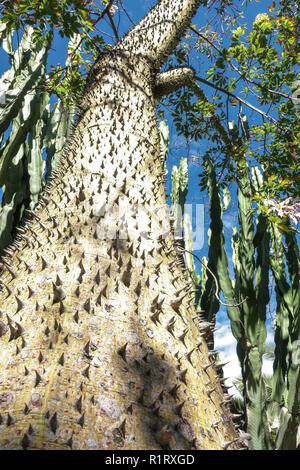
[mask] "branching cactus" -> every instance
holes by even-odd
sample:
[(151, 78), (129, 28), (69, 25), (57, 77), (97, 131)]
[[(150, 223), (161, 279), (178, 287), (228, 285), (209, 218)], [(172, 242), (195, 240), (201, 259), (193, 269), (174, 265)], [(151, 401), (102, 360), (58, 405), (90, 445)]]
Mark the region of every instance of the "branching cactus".
[[(270, 265), (275, 282), (276, 302), (276, 318), (274, 322), (275, 334), (275, 355), (273, 369), (272, 388), (267, 410), (269, 429), (275, 431), (274, 445), (276, 449), (295, 449), (300, 447), (300, 411), (299, 404), (300, 382), (299, 372), (300, 368), (300, 358), (299, 349), (300, 330), (299, 311), (300, 307), (299, 288), (299, 250), (296, 238), (292, 232), (285, 234), (286, 247), (281, 234), (275, 224), (270, 221), (268, 230), (271, 241)], [(257, 167), (252, 169), (254, 186), (257, 191), (262, 190), (263, 176)]]
[(245, 337), (245, 344), (238, 347), (238, 354), (241, 365), (244, 384), (244, 395), (247, 412), (247, 420), (248, 430), (252, 438), (251, 443), (253, 449), (270, 449), (270, 438), (267, 427), (265, 403), (265, 396), (264, 383), (262, 379), (262, 359), (265, 351), (266, 331), (266, 308), (269, 300), (268, 289), (268, 254), (269, 250), (268, 237), (264, 230), (265, 220), (258, 220), (257, 233), (261, 231), (263, 235), (262, 240), (257, 250), (256, 263), (255, 259), (254, 234), (251, 187), (248, 166), (243, 162), (238, 164), (237, 173), (239, 213), (239, 232), (237, 254), (239, 265), (239, 275), (236, 287), (236, 298), (240, 304), (240, 317)]
[[(29, 55), (29, 47), (28, 40), (24, 40), (20, 45), (16, 52), (10, 54), (11, 63), (13, 64), (11, 70), (5, 73), (1, 81), (1, 93), (5, 92), (5, 106), (1, 108), (0, 121), (0, 135), (9, 127), (11, 122), (17, 115), (19, 111), (22, 107), (24, 98), (30, 90), (33, 96), (42, 91), (40, 87), (43, 82), (45, 77), (45, 70), (48, 53), (51, 44), (50, 40), (41, 45), (36, 44), (32, 47), (32, 51)], [(11, 51), (10, 47), (6, 50)], [(2, 172), (3, 163), (1, 169)]]
[[(234, 284), (230, 278), (221, 217), (222, 213), (221, 201), (212, 163), (206, 159), (205, 166), (207, 173), (211, 212), (211, 238), (214, 250), (209, 256), (209, 263), (218, 280), (227, 304), (227, 310), (233, 333), (238, 342), (237, 350), (242, 369), (247, 428), (251, 438), (251, 448), (256, 449), (292, 449), (299, 446), (299, 280), (299, 253), (295, 236), (289, 233), (285, 235), (287, 249), (283, 247), (282, 236), (273, 224), (269, 224), (269, 231), (265, 217), (258, 211), (256, 219), (256, 230), (254, 234), (251, 186), (248, 166), (243, 162), (238, 162), (237, 175), (239, 214), (239, 231), (233, 227), (232, 243), (235, 278)], [(265, 351), (266, 333), (266, 308), (269, 302), (269, 272), (270, 266), (275, 280), (277, 304), (277, 312), (275, 332), (275, 354), (273, 379), (267, 383), (262, 374), (262, 358)], [(252, 168), (252, 183), (257, 191), (261, 190), (262, 176), (257, 168)], [(286, 258), (289, 278), (288, 282), (284, 256)], [(248, 125), (244, 121), (245, 137)], [(272, 250), (270, 255), (270, 238)], [(274, 429), (277, 435), (274, 439)]]
[[(240, 166), (237, 173), (239, 212), (239, 235), (236, 230), (233, 239), (233, 247), (235, 271), (235, 284), (230, 278), (228, 268), (228, 260), (225, 245), (222, 220), (222, 207), (219, 189), (216, 182), (216, 175), (212, 162), (206, 158), (205, 165), (208, 181), (210, 203), (211, 223), (210, 248), (208, 260), (208, 265), (215, 275), (225, 298), (229, 317), (233, 334), (238, 342), (238, 354), (242, 368), (242, 373), (244, 385), (244, 397), (247, 413), (247, 427), (251, 437), (251, 445), (253, 449), (269, 448), (268, 433), (266, 423), (266, 413), (264, 409), (264, 389), (261, 377), (262, 357), (264, 350), (266, 333), (265, 322), (265, 311), (268, 299), (267, 273), (269, 268), (265, 265), (265, 253), (261, 247), (257, 257), (256, 288), (254, 284), (255, 262), (253, 240), (253, 226), (249, 175), (247, 166)], [(215, 293), (215, 287), (209, 279), (206, 284), (206, 295), (202, 297), (201, 304), (203, 308), (209, 305), (209, 300)], [(217, 311), (218, 306), (215, 301), (211, 308), (212, 315)]]
[(182, 219), (184, 212), (184, 205), (186, 200), (186, 196), (188, 191), (188, 166), (186, 157), (180, 160), (179, 168), (174, 165), (172, 169), (172, 182), (171, 205), (171, 216), (175, 219), (174, 223), (175, 233), (175, 237), (181, 239), (182, 237), (183, 219)]
[[(214, 167), (210, 160), (206, 159), (204, 164), (207, 176), (210, 205), (211, 224), (210, 225), (210, 244), (208, 260), (208, 265), (214, 274), (228, 305), (227, 310), (231, 323), (232, 332), (239, 343), (245, 345), (245, 339), (241, 321), (239, 308), (234, 306), (237, 303), (232, 281), (229, 276), (227, 255), (225, 247), (225, 239), (223, 230), (222, 215), (223, 208), (216, 179), (216, 175)], [(211, 275), (207, 274), (207, 279), (205, 287), (205, 295), (201, 301), (201, 307), (204, 311), (204, 307), (209, 304), (209, 299), (212, 299), (213, 304), (210, 308), (211, 315), (209, 319), (213, 320), (216, 313), (219, 307), (219, 302), (216, 296), (216, 285)]]
[(12, 45), (12, 31), (3, 41), (3, 46), (9, 57), (11, 68), (0, 77), (0, 89), (5, 102), (0, 111), (0, 131), (2, 135), (12, 123), (12, 129), (0, 151), (0, 186), (3, 192), (0, 216), (0, 252), (12, 241), (12, 234), (16, 226), (20, 221), (26, 208), (35, 209), (44, 186), (45, 163), (44, 150), (46, 150), (46, 177), (48, 181), (58, 167), (65, 143), (70, 133), (75, 107), (64, 108), (61, 102), (55, 104), (50, 112), (49, 94), (43, 91), (42, 85), (45, 78), (46, 62), (51, 41), (44, 44), (33, 44), (32, 39), (33, 29), (28, 27), (18, 47), (15, 52)]
[[(265, 220), (259, 217), (256, 236), (261, 233), (260, 243), (257, 247), (257, 254), (255, 262), (255, 252), (251, 186), (248, 166), (243, 158), (237, 164), (238, 205), (239, 221), (239, 233), (234, 229), (232, 243), (233, 247), (235, 275), (234, 287), (228, 273), (228, 263), (224, 243), (224, 235), (219, 235), (222, 230), (220, 204), (215, 205), (219, 210), (214, 213), (215, 235), (214, 254), (218, 247), (222, 247), (221, 252), (224, 258), (220, 254), (215, 256), (220, 267), (215, 266), (215, 272), (219, 275), (220, 285), (227, 303), (227, 310), (231, 323), (232, 331), (238, 342), (237, 351), (241, 366), (244, 385), (244, 398), (247, 414), (247, 427), (252, 439), (251, 444), (252, 449), (270, 449), (270, 440), (266, 422), (266, 411), (264, 405), (264, 383), (262, 379), (262, 358), (265, 350), (266, 330), (265, 322), (266, 318), (266, 307), (269, 300), (268, 293), (268, 236), (264, 234), (265, 230)], [(242, 137), (239, 136), (237, 127), (233, 121), (229, 123), (229, 132), (233, 143), (246, 147), (249, 139), (249, 130), (246, 117), (241, 115)], [(217, 195), (218, 191), (215, 182), (210, 178)], [(210, 190), (211, 198), (214, 194)], [(213, 208), (212, 198), (210, 204)]]
[[(163, 236), (165, 217), (155, 212), (155, 208), (166, 204), (155, 111), (155, 83), (159, 69), (185, 32), (202, 0), (160, 0), (132, 30), (112, 48), (101, 55), (92, 69), (81, 101), (74, 129), (56, 173), (47, 186), (34, 212), (10, 245), (0, 269), (0, 308), (6, 315), (1, 318), (0, 375), (6, 378), (0, 383), (1, 413), (0, 446), (7, 449), (187, 449), (236, 449), (244, 445), (234, 427), (217, 371), (218, 367), (194, 321), (197, 317), (190, 287), (183, 274), (173, 235)], [(112, 218), (112, 212), (120, 208), (123, 200), (130, 209), (127, 221), (128, 237), (118, 236), (126, 229), (123, 217)], [(141, 207), (142, 224), (138, 223), (137, 206)]]

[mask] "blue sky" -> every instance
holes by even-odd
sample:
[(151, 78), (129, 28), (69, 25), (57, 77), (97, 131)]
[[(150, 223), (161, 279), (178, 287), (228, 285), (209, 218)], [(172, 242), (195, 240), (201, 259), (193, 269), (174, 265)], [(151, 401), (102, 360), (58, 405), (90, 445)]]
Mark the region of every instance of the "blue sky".
[[(220, 350), (222, 360), (231, 361), (225, 369), (225, 376), (232, 378), (239, 374), (239, 370), (235, 352), (235, 343), (231, 334), (225, 308), (221, 307), (217, 320), (217, 325), (219, 329), (216, 334), (216, 348)], [(204, 240), (204, 247), (195, 253), (200, 257), (207, 255), (208, 250), (207, 241), (207, 232), (209, 224), (209, 217), (208, 212), (209, 206), (206, 192), (201, 193), (198, 184), (200, 166), (189, 163), (189, 189), (187, 203), (193, 203), (204, 204), (205, 209)], [(170, 128), (170, 155), (167, 166), (168, 172), (167, 193), (170, 194), (171, 188), (170, 178), (173, 164), (179, 165), (180, 158), (187, 157), (187, 148), (185, 140), (178, 137), (170, 114), (166, 113), (165, 117)], [(230, 263), (229, 265), (230, 273), (233, 274), (233, 265), (231, 261), (231, 247), (230, 240), (232, 227), (237, 225), (237, 210), (236, 187), (233, 183), (231, 188), (232, 200), (229, 208), (224, 215), (224, 230), (227, 241), (226, 246)], [(145, 0), (122, 0), (129, 14), (135, 23), (139, 21), (156, 2)], [(59, 63), (64, 66), (66, 58), (67, 39), (61, 39), (58, 34), (49, 55), (48, 65), (55, 65)], [(252, 25), (253, 21), (257, 14), (267, 12), (271, 1), (253, 2), (247, 6), (245, 17), (242, 21)], [(201, 6), (193, 22), (199, 28), (205, 25), (208, 17), (206, 9)], [(206, 142), (191, 145), (191, 154), (200, 157), (205, 154)], [(120, 8), (120, 36), (132, 26)], [(0, 76), (9, 66), (7, 54), (0, 48)], [(110, 25), (103, 20), (98, 26), (103, 33), (113, 34)], [(248, 117), (250, 124), (254, 123), (257, 116), (249, 110), (244, 109)], [(212, 92), (210, 88), (204, 87), (205, 92), (209, 97)], [(117, 23), (119, 13), (114, 16)], [(269, 362), (266, 367), (271, 373)], [(244, 2), (238, 2), (240, 8)], [(200, 271), (199, 263), (196, 263), (198, 270)]]

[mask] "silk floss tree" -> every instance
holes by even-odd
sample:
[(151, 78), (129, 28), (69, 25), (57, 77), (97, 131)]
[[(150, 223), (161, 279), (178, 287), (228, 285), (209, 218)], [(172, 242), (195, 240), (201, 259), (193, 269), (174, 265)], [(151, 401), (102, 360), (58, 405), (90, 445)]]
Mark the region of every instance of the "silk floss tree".
[[(165, 236), (165, 214), (153, 209), (166, 203), (155, 113), (155, 97), (180, 87), (193, 72), (188, 69), (179, 69), (160, 74), (159, 69), (180, 39), (200, 4), (200, 0), (160, 1), (145, 17), (108, 52), (100, 56), (90, 73), (88, 83), (80, 104), (75, 126), (58, 170), (54, 173), (37, 208), (11, 245), (1, 267), (1, 338), (0, 444), (3, 449), (231, 449), (242, 447), (241, 436), (237, 435), (228, 406), (229, 398), (223, 393), (214, 359), (200, 334), (190, 286), (184, 278), (173, 235)], [(113, 217), (122, 203), (126, 208), (126, 216)]]

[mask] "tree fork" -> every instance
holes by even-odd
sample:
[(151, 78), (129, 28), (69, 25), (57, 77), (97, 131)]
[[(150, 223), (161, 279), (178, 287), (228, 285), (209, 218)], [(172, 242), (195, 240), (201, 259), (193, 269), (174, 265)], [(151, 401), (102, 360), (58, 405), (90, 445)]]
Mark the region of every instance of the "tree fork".
[(155, 98), (158, 99), (163, 96), (171, 93), (175, 91), (185, 85), (190, 83), (193, 79), (195, 75), (194, 70), (190, 67), (177, 67), (162, 73), (158, 73), (156, 77), (154, 93)]
[(17, 235), (1, 268), (0, 321), (0, 445), (2, 449), (221, 449), (240, 447), (231, 417), (214, 364), (214, 358), (208, 355), (207, 346), (192, 318), (196, 315), (189, 289), (180, 267), (173, 235), (162, 236), (168, 230), (166, 214), (156, 209), (166, 203), (160, 158), (153, 92), (157, 68), (179, 39), (201, 2), (188, 0), (173, 2), (163, 0), (110, 52), (99, 59), (82, 100), (77, 123), (56, 177), (48, 187), (47, 197), (41, 198), (35, 217), (30, 218), (23, 233)]

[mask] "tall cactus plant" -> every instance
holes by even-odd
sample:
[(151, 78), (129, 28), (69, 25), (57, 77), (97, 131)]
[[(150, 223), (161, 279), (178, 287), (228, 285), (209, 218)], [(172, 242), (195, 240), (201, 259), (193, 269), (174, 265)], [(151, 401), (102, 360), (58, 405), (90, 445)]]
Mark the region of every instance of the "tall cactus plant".
[(50, 111), (49, 94), (43, 91), (42, 85), (45, 79), (46, 65), (49, 48), (51, 44), (51, 36), (48, 42), (35, 44), (32, 40), (33, 28), (27, 28), (17, 49), (13, 50), (12, 39), (13, 32), (8, 33), (3, 42), (4, 50), (8, 53), (11, 68), (3, 74), (0, 80), (0, 85), (5, 101), (4, 105), (0, 109), (0, 133), (3, 137), (6, 130), (12, 124), (11, 132), (0, 149), (0, 184), (3, 194), (0, 215), (0, 253), (12, 240), (14, 229), (19, 222), (26, 208), (34, 209), (45, 184), (44, 179), (45, 171), (44, 150), (46, 154), (46, 177), (48, 181), (53, 172), (57, 170), (64, 146), (70, 132), (75, 111), (74, 107), (65, 108), (60, 100)]
[(265, 316), (267, 301), (265, 281), (269, 276), (265, 278), (262, 274), (266, 275), (267, 268), (263, 265), (264, 259), (262, 252), (257, 258), (256, 263), (257, 272), (256, 287), (254, 283), (255, 263), (253, 239), (254, 235), (251, 206), (251, 197), (248, 170), (245, 164), (239, 168), (237, 174), (240, 230), (238, 235), (235, 231), (234, 243), (235, 263), (235, 281), (234, 288), (228, 272), (228, 259), (225, 247), (225, 239), (223, 231), (221, 201), (214, 168), (212, 162), (206, 159), (205, 166), (207, 175), (211, 210), (211, 225), (213, 245), (209, 258), (210, 268), (218, 278), (227, 306), (227, 310), (233, 334), (238, 342), (238, 354), (241, 365), (244, 384), (244, 397), (246, 405), (248, 430), (252, 438), (251, 445), (253, 449), (261, 449), (270, 447), (266, 425), (266, 412), (263, 405), (264, 395), (264, 389), (261, 375), (262, 359), (266, 337)]
[[(262, 183), (262, 177), (257, 168), (252, 168), (252, 184), (250, 181), (249, 168), (245, 160), (237, 162), (237, 176), (239, 215), (239, 231), (233, 227), (232, 243), (235, 278), (234, 282), (229, 278), (227, 254), (225, 248), (225, 239), (222, 227), (220, 193), (212, 163), (207, 158), (205, 165), (208, 181), (211, 216), (211, 227), (214, 251), (210, 255), (210, 267), (219, 279), (220, 287), (226, 300), (228, 313), (233, 334), (238, 342), (237, 350), (242, 369), (245, 408), (246, 412), (247, 429), (252, 438), (251, 445), (253, 449), (291, 449), (299, 446), (299, 360), (296, 365), (292, 359), (296, 343), (299, 337), (299, 253), (295, 237), (291, 234), (286, 234), (286, 256), (289, 272), (290, 282), (286, 276), (282, 236), (273, 224), (268, 225), (264, 216), (258, 211), (256, 218), (256, 233), (254, 234), (251, 184), (258, 190)], [(275, 336), (275, 344), (274, 375), (272, 380), (267, 382), (262, 373), (262, 359), (265, 351), (266, 333), (266, 308), (269, 302), (269, 272), (270, 266), (275, 280), (277, 303), (277, 312)], [(231, 122), (229, 127), (232, 140), (246, 144), (248, 129), (247, 120), (243, 118), (243, 138), (239, 138), (235, 124)], [(270, 255), (270, 239), (274, 253)]]
[[(251, 186), (248, 167), (244, 161), (237, 170), (238, 197), (239, 207), (239, 242), (237, 251), (240, 265), (239, 290), (235, 295), (239, 303), (245, 300), (240, 307), (240, 314), (245, 335), (246, 347), (238, 347), (238, 353), (241, 364), (244, 383), (244, 391), (247, 414), (248, 429), (252, 439), (252, 448), (257, 449), (270, 449), (270, 441), (266, 423), (266, 410), (264, 404), (264, 384), (262, 378), (262, 361), (265, 350), (266, 332), (266, 309), (268, 301), (268, 266), (265, 262), (269, 249), (268, 244), (267, 233), (259, 246), (255, 263), (254, 231), (253, 222)], [(260, 220), (256, 230), (264, 230), (261, 226), (264, 222)], [(255, 268), (256, 270), (256, 284), (255, 281)]]
[[(276, 302), (277, 302), (274, 340), (275, 344), (275, 355), (273, 369), (272, 388), (267, 410), (269, 425), (276, 432), (274, 446), (278, 449), (294, 449), (300, 447), (300, 408), (299, 404), (300, 384), (300, 359), (299, 355), (300, 323), (299, 319), (300, 315), (299, 281), (300, 271), (299, 250), (296, 238), (292, 232), (285, 235), (286, 248), (283, 242), (282, 235), (274, 223), (270, 221), (268, 230), (271, 241), (272, 252), (269, 253), (270, 265), (275, 282)], [(254, 184), (257, 191), (262, 190), (263, 176), (257, 167), (252, 170)]]
[[(182, 259), (187, 271), (187, 278), (191, 281), (194, 293), (194, 301), (197, 312), (202, 314), (199, 320), (211, 320), (211, 315), (209, 315), (209, 301), (202, 310), (201, 301), (207, 290), (207, 280), (211, 280), (211, 276), (207, 276), (207, 261), (204, 255), (201, 260), (202, 266), (202, 274), (196, 272), (193, 254), (192, 224), (189, 214), (185, 213), (184, 209), (188, 188), (188, 168), (187, 159), (182, 158), (178, 167), (174, 165), (172, 171), (171, 213), (175, 220), (175, 233), (180, 242), (181, 247), (185, 250), (182, 254)], [(220, 305), (214, 294), (210, 297), (215, 302), (214, 305)], [(211, 334), (208, 338), (212, 346), (213, 344)]]

